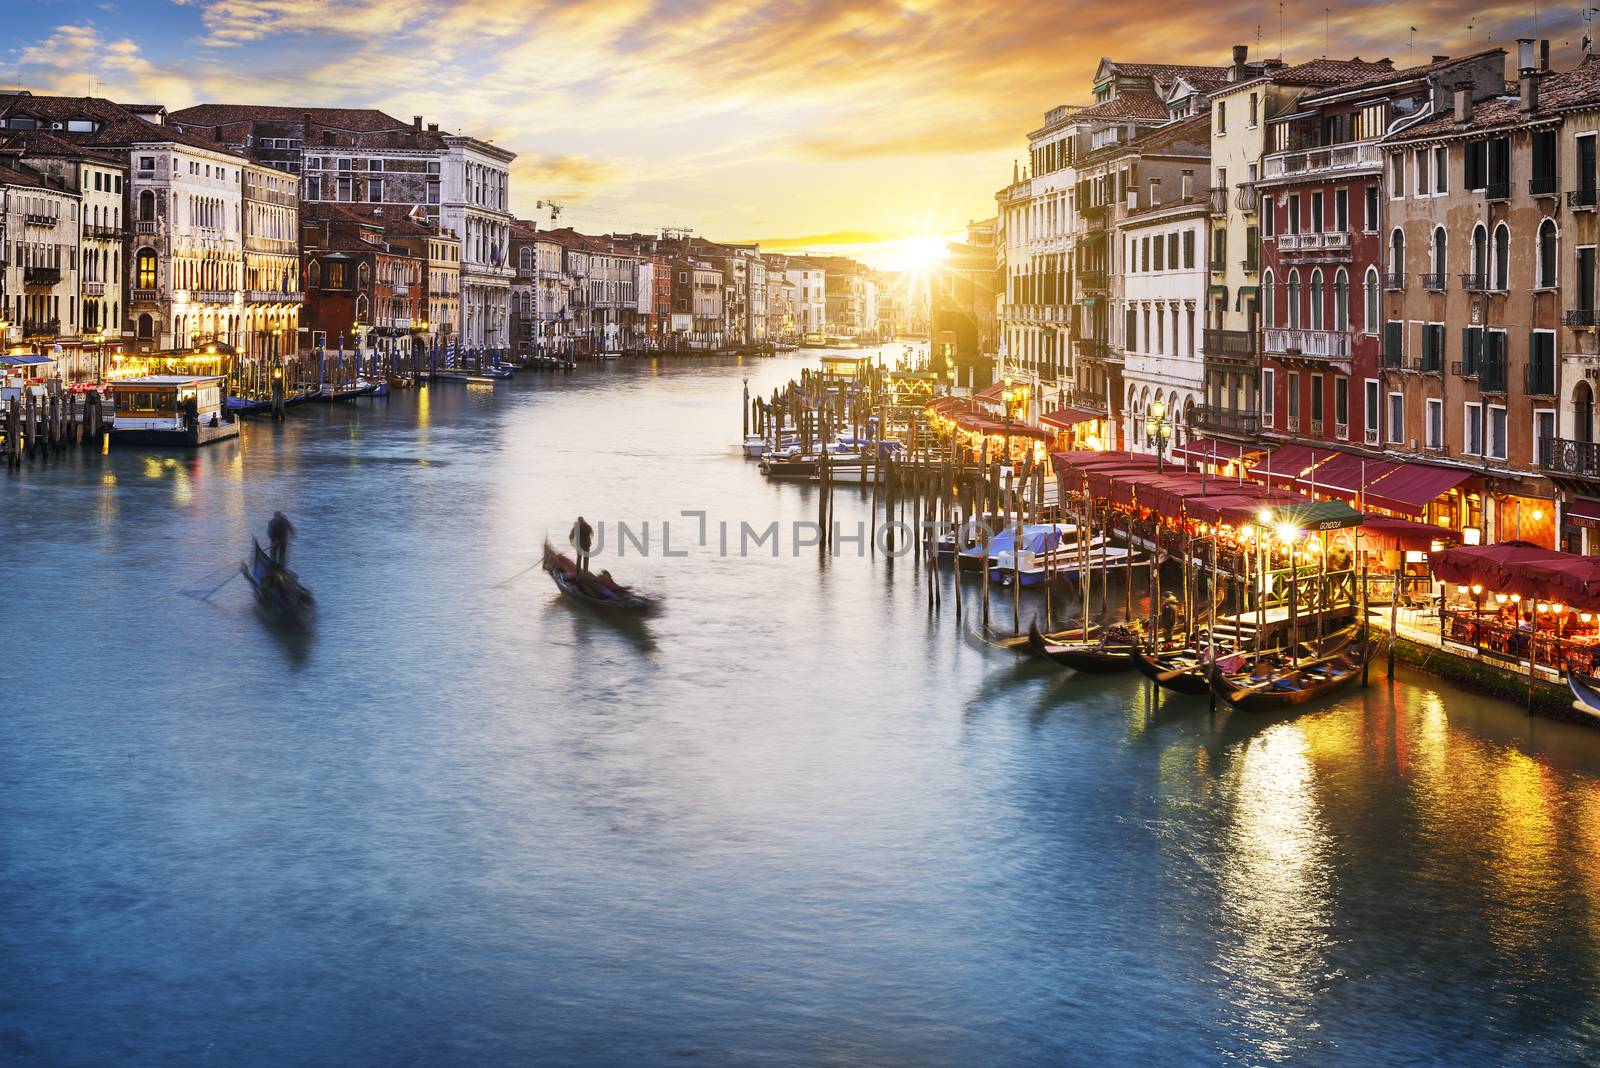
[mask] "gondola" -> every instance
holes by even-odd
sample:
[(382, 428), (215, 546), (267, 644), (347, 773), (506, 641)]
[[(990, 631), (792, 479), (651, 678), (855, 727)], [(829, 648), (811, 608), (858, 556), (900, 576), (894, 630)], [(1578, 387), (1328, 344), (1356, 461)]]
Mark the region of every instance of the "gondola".
[(1576, 699), (1571, 706), (1574, 710), (1593, 718), (1600, 719), (1600, 687), (1596, 678), (1572, 672), (1568, 676), (1569, 688)]
[[(1140, 653), (1136, 666), (1145, 677), (1171, 691), (1190, 696), (1204, 696), (1210, 689), (1205, 658), (1201, 651), (1207, 642), (1202, 637), (1196, 645), (1162, 653)], [(1359, 631), (1359, 624), (1353, 623), (1321, 639), (1300, 643), (1301, 660), (1316, 660), (1341, 651), (1354, 641)]]
[(1274, 711), (1307, 703), (1338, 691), (1360, 677), (1363, 667), (1379, 648), (1379, 642), (1369, 639), (1286, 670), (1276, 669), (1269, 676), (1258, 677), (1252, 672), (1218, 673), (1211, 680), (1212, 689), (1219, 699), (1242, 711)]
[(1104, 635), (1097, 641), (1066, 643), (1051, 642), (1040, 632), (1036, 622), (1031, 622), (1029, 629), (1028, 643), (1030, 650), (1039, 656), (1082, 673), (1103, 674), (1132, 670), (1141, 645), (1134, 639)]
[(644, 614), (653, 611), (657, 606), (655, 601), (614, 583), (608, 585), (598, 576), (580, 571), (572, 559), (557, 551), (547, 540), (545, 544), (542, 566), (561, 593), (578, 601), (606, 611), (618, 611)]
[(311, 592), (302, 585), (293, 571), (278, 563), (252, 537), (253, 553), (251, 560), (240, 564), (240, 569), (253, 591), (258, 607), (269, 620), (280, 625), (300, 629), (308, 629), (314, 619), (315, 602)]

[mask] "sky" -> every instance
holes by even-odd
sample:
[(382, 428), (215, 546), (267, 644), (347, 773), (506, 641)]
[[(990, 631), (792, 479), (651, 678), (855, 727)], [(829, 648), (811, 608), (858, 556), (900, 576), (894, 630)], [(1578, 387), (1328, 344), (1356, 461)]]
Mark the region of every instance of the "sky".
[(406, 121), (414, 116), (512, 148), (513, 210), (548, 226), (550, 199), (563, 206), (559, 223), (590, 232), (687, 227), (711, 239), (760, 242), (770, 250), (842, 251), (891, 270), (922, 265), (973, 220), (994, 215), (994, 198), (1050, 106), (1085, 102), (1098, 59), (1224, 65), (1235, 42), (1295, 62), (1326, 54), (1406, 62), (1513, 42), (1517, 36), (1549, 37), (1559, 61), (1578, 54), (1583, 8), (1446, 0), (1339, 3), (1335, 6), (1187, 4), (1174, 9), (1004, 0), (188, 0), (5, 0), (0, 81), (11, 87), (179, 107), (202, 102), (378, 107)]

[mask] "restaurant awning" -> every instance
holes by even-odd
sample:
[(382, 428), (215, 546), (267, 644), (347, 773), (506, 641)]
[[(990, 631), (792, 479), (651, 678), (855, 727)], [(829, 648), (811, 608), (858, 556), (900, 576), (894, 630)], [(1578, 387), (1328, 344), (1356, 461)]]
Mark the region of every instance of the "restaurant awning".
[(1377, 551), (1432, 551), (1434, 545), (1442, 542), (1447, 546), (1462, 540), (1458, 530), (1380, 514), (1367, 514), (1364, 519), (1361, 531), (1366, 548)]
[(1176, 459), (1185, 460), (1200, 463), (1224, 463), (1263, 451), (1258, 447), (1244, 446), (1235, 443), (1205, 439), (1195, 439), (1184, 445), (1175, 447), (1170, 454)]
[(1405, 463), (1367, 488), (1364, 495), (1364, 506), (1385, 508), (1421, 516), (1429, 503), (1473, 476), (1474, 471), (1458, 468), (1450, 468), (1418, 463)]
[(1264, 506), (1271, 514), (1271, 525), (1278, 526), (1288, 524), (1301, 531), (1313, 532), (1348, 528), (1362, 525), (1363, 515), (1340, 501), (1311, 501), (1302, 499), (1297, 502)]
[(1331, 448), (1319, 449), (1297, 444), (1287, 444), (1279, 447), (1257, 462), (1250, 473), (1250, 477), (1275, 483), (1292, 483), (1314, 466), (1329, 460), (1338, 453)]
[(1063, 407), (1043, 413), (1040, 417), (1041, 422), (1049, 426), (1061, 429), (1066, 429), (1083, 422), (1103, 418), (1099, 414), (1070, 407)]
[(1594, 529), (1600, 529), (1600, 500), (1579, 497), (1567, 502), (1563, 507), (1563, 515), (1566, 522)]
[(984, 388), (975, 393), (974, 398), (982, 400), (1001, 400), (1006, 385), (1003, 380)]
[(1336, 453), (1327, 462), (1322, 462), (1294, 481), (1297, 487), (1339, 497), (1353, 503), (1359, 492), (1384, 476), (1398, 469), (1401, 465), (1389, 461), (1366, 458), (1347, 453)]
[(1442, 552), (1430, 554), (1429, 563), (1434, 576), (1441, 581), (1461, 585), (1481, 584), (1492, 592), (1500, 588), (1503, 581), (1502, 571), (1507, 565), (1530, 559), (1549, 559), (1557, 554), (1555, 550), (1547, 549), (1523, 541), (1511, 541), (1489, 545), (1453, 547)]

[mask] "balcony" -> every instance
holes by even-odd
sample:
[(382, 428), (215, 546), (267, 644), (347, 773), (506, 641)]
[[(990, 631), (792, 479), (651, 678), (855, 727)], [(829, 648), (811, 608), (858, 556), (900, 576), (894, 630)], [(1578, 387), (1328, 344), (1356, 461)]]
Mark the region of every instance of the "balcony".
[(1335, 422), (1335, 439), (1349, 441), (1349, 426), (1348, 422)]
[(1376, 142), (1368, 141), (1269, 155), (1263, 160), (1263, 177), (1267, 179), (1318, 175), (1319, 173), (1382, 168), (1382, 155)]
[(1092, 338), (1081, 338), (1076, 341), (1077, 354), (1081, 357), (1089, 359), (1106, 359), (1109, 355), (1109, 346), (1105, 340)]
[(1550, 438), (1541, 438), (1538, 459), (1539, 466), (1549, 473), (1600, 481), (1600, 443), (1572, 439)]
[(1079, 272), (1080, 281), (1085, 289), (1103, 291), (1107, 289), (1108, 281), (1107, 272), (1100, 270), (1084, 270)]
[(23, 339), (54, 338), (59, 332), (59, 319), (51, 318), (52, 319), (26, 320), (23, 324)]
[(93, 239), (112, 240), (120, 238), (122, 232), (114, 227), (106, 225), (95, 225), (91, 224), (84, 227), (84, 236)]
[(1269, 354), (1296, 357), (1305, 357), (1338, 360), (1345, 360), (1350, 358), (1350, 334), (1341, 331), (1277, 328), (1269, 328), (1264, 331), (1264, 351)]
[(1245, 182), (1237, 184), (1234, 201), (1235, 209), (1245, 213), (1256, 213), (1258, 202), (1255, 182)]
[(61, 270), (59, 266), (24, 266), (24, 281), (26, 285), (51, 285), (58, 284), (61, 279)]
[(1083, 205), (1079, 207), (1079, 215), (1084, 221), (1092, 223), (1097, 221), (1101, 222), (1105, 220), (1108, 206), (1104, 203)]
[(1068, 398), (1069, 402), (1072, 406), (1104, 415), (1107, 409), (1106, 404), (1106, 398), (1103, 392), (1075, 387), (1069, 391)]
[(1216, 329), (1206, 328), (1203, 335), (1204, 352), (1207, 359), (1216, 358), (1224, 358), (1240, 360), (1253, 360), (1257, 354), (1257, 334), (1253, 331)]
[(155, 303), (161, 301), (161, 293), (159, 289), (153, 288), (135, 288), (131, 290), (130, 300), (135, 303)]
[(1423, 357), (1397, 361), (1393, 365), (1402, 370), (1418, 373), (1431, 374), (1437, 374), (1442, 373), (1443, 366), (1441, 361), (1435, 357)]
[(1476, 360), (1470, 361), (1454, 361), (1451, 365), (1451, 372), (1454, 376), (1466, 379), (1476, 378), (1479, 373), (1479, 366)]
[(272, 290), (249, 290), (246, 295), (248, 302), (260, 304), (291, 304), (302, 303), (304, 298), (303, 291), (299, 290), (284, 291)]
[(1497, 182), (1488, 184), (1484, 189), (1485, 198), (1491, 201), (1510, 200), (1510, 182)]
[(1462, 289), (1469, 292), (1487, 292), (1489, 288), (1488, 275), (1481, 273), (1465, 273), (1460, 276)]
[(1286, 418), (1286, 430), (1291, 434), (1298, 434), (1301, 430), (1301, 417), (1297, 415), (1288, 415)]
[(1197, 405), (1193, 411), (1192, 426), (1200, 431), (1241, 436), (1254, 436), (1259, 428), (1259, 416), (1254, 412), (1213, 405)]
[(158, 232), (159, 224), (158, 220), (138, 220), (135, 225), (136, 233), (141, 234), (154, 234)]
[(1312, 418), (1309, 422), (1309, 428), (1308, 432), (1311, 437), (1322, 438), (1324, 431), (1324, 420), (1317, 418)]
[(1505, 394), (1507, 390), (1507, 374), (1506, 363), (1503, 357), (1493, 357), (1486, 355), (1478, 362), (1478, 375), (1480, 392), (1488, 394)]
[(229, 304), (233, 302), (235, 295), (233, 291), (202, 289), (190, 290), (189, 296), (192, 302), (202, 304)]
[(1258, 272), (1260, 265), (1258, 260), (1252, 257), (1240, 261), (1240, 267), (1243, 272), (1247, 274), (1254, 274)]
[(1381, 282), (1384, 288), (1389, 291), (1401, 291), (1405, 289), (1405, 272), (1390, 272), (1381, 275)]
[(1572, 191), (1567, 191), (1566, 200), (1568, 207), (1577, 210), (1593, 211), (1596, 207), (1597, 199), (1600, 199), (1600, 189), (1594, 188), (1582, 188)]
[(1556, 375), (1553, 363), (1542, 366), (1531, 362), (1526, 368), (1526, 395), (1530, 397), (1554, 397), (1556, 393)]
[(25, 214), (24, 219), (25, 226), (30, 226), (52, 228), (56, 226), (59, 220), (59, 215), (55, 214), (30, 212)]
[(1422, 277), (1422, 283), (1424, 290), (1434, 292), (1445, 292), (1447, 275), (1441, 271), (1437, 273), (1425, 273)]
[(1225, 273), (1226, 269), (1226, 261), (1222, 259), (1212, 258), (1209, 262), (1209, 269), (1211, 273)]
[(1209, 204), (1209, 213), (1213, 216), (1225, 216), (1227, 212), (1227, 189), (1223, 187), (1212, 187), (1207, 193)]
[(105, 282), (83, 282), (81, 285), (82, 295), (86, 297), (103, 297), (105, 290)]
[(1575, 309), (1567, 310), (1564, 314), (1564, 325), (1576, 328), (1592, 328), (1600, 324), (1600, 313), (1595, 309)]
[(1554, 174), (1529, 178), (1529, 193), (1533, 196), (1559, 196), (1558, 179)]

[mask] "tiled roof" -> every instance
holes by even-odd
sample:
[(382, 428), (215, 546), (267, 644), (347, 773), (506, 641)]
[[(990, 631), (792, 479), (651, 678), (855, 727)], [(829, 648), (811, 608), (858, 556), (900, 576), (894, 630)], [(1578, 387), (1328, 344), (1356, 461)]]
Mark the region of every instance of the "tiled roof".
[(168, 142), (184, 144), (227, 155), (238, 155), (222, 145), (168, 126), (157, 125), (139, 118), (120, 105), (104, 98), (40, 96), (26, 93), (0, 95), (0, 116), (21, 115), (63, 123), (73, 119), (92, 119), (101, 127), (93, 133), (58, 132), (64, 139), (73, 143), (107, 147), (124, 147), (130, 145)]
[(1153, 92), (1142, 90), (1128, 90), (1099, 104), (1086, 108), (1075, 115), (1074, 119), (1155, 119), (1164, 120), (1169, 117), (1169, 111), (1164, 101)]
[[(1461, 133), (1493, 130), (1521, 125), (1531, 119), (1521, 113), (1520, 99), (1514, 88), (1511, 95), (1475, 102), (1470, 122), (1464, 125), (1455, 124), (1453, 110), (1419, 125), (1398, 132), (1385, 139), (1385, 143), (1397, 143)], [(1572, 71), (1547, 73), (1540, 81), (1538, 111), (1530, 118), (1552, 117), (1554, 112), (1600, 108), (1600, 61), (1589, 55)]]
[(0, 185), (24, 186), (36, 188), (53, 188), (52, 184), (45, 180), (43, 176), (24, 168), (15, 168), (0, 162)]
[[(301, 129), (307, 150), (317, 142), (317, 135), (325, 132), (334, 134), (336, 145), (367, 147), (412, 147), (410, 139), (414, 137), (416, 147), (445, 148), (442, 132), (418, 128), (414, 124), (405, 122), (376, 109), (345, 109), (267, 105), (201, 104), (170, 113), (168, 121), (180, 128), (210, 130), (260, 121), (287, 124), (303, 124), (308, 115), (311, 121), (309, 129)], [(388, 145), (390, 137), (405, 138), (408, 143), (403, 146)]]
[[(1448, 58), (1421, 65), (1378, 73), (1369, 77), (1341, 83), (1329, 88), (1330, 92), (1346, 93), (1352, 90), (1418, 79), (1456, 65), (1493, 55), (1504, 55), (1504, 49), (1492, 48), (1460, 57)], [(1303, 103), (1315, 98), (1307, 97)]]
[(1181, 77), (1193, 83), (1210, 85), (1225, 81), (1229, 73), (1229, 68), (1224, 66), (1189, 65), (1149, 63), (1125, 63), (1108, 60), (1119, 75), (1134, 77), (1146, 77), (1169, 83)]
[(1382, 77), (1395, 71), (1392, 60), (1365, 61), (1357, 57), (1349, 60), (1321, 58), (1269, 72), (1268, 76), (1274, 84), (1317, 87), (1330, 87)]
[(0, 148), (19, 148), (23, 150), (24, 157), (51, 158), (89, 159), (106, 164), (126, 165), (125, 157), (110, 150), (74, 143), (51, 131), (45, 130), (0, 130)]

